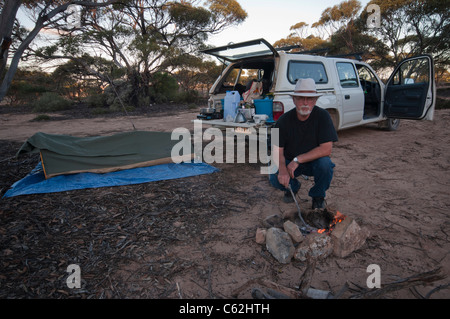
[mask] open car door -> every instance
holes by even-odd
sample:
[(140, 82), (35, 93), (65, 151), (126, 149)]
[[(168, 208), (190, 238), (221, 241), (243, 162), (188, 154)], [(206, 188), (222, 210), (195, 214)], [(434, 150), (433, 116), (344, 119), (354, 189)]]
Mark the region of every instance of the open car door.
[(434, 65), (432, 57), (428, 55), (422, 55), (406, 59), (401, 62), (394, 71), (386, 85), (384, 108), (384, 114), (389, 118), (425, 120), (433, 120), (436, 97), (436, 91), (434, 71)]

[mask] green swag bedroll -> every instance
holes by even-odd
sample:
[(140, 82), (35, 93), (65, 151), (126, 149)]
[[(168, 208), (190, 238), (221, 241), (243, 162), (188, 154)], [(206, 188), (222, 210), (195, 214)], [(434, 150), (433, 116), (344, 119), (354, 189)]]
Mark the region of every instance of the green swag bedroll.
[[(110, 136), (78, 137), (41, 133), (36, 133), (25, 142), (18, 152), (17, 156), (26, 153), (40, 153), (42, 165), (46, 179), (59, 175), (64, 175), (84, 172), (99, 173), (105, 173), (134, 168), (170, 163), (174, 162), (171, 156), (172, 147), (180, 141), (171, 139), (171, 132), (134, 131), (115, 134)], [(174, 160), (181, 161), (189, 161), (194, 157), (192, 148), (190, 154), (182, 154)]]

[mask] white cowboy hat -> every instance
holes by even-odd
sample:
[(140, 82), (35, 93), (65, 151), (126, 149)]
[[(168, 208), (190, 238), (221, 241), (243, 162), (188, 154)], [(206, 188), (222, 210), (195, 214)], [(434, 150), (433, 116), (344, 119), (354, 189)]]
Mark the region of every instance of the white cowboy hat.
[(292, 96), (314, 97), (319, 97), (323, 95), (317, 92), (315, 83), (314, 79), (310, 78), (305, 78), (307, 79), (299, 79), (296, 84), (294, 91), (291, 95)]

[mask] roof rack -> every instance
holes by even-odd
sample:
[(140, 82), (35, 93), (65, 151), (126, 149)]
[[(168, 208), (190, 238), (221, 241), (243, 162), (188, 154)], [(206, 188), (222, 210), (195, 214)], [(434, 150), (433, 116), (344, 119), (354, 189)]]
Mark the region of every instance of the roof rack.
[(357, 60), (360, 61), (364, 60), (362, 58), (362, 54), (365, 52), (359, 52), (355, 53), (352, 53), (340, 55), (329, 56), (331, 57), (340, 58), (349, 57), (353, 57)]
[(299, 45), (291, 45), (289, 46), (282, 47), (278, 48), (275, 48), (276, 51), (289, 51), (293, 49), (300, 48), (302, 47)]
[[(359, 61), (363, 61), (362, 56), (365, 52), (359, 52), (346, 54), (336, 55), (329, 55), (331, 56), (326, 55), (331, 49), (329, 48), (320, 48), (322, 49), (317, 49), (309, 50), (294, 52), (289, 52), (292, 54), (306, 54), (321, 55), (325, 55), (328, 57), (339, 58), (353, 57), (355, 59)], [(300, 46), (292, 46), (290, 47), (278, 48), (275, 50), (292, 49), (297, 48)]]
[(320, 49), (316, 49), (303, 51), (294, 52), (290, 52), (293, 54), (319, 54), (328, 52), (331, 49), (329, 48), (324, 48)]

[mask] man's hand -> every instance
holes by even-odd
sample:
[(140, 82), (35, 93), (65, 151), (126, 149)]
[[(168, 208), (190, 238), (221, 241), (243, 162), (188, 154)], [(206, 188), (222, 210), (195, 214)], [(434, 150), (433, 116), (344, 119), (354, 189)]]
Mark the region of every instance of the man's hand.
[(298, 168), (299, 164), (298, 162), (291, 161), (287, 166), (287, 170), (289, 175), (291, 178), (295, 178), (294, 173), (297, 168)]
[(285, 187), (288, 187), (290, 179), (290, 176), (288, 172), (286, 171), (282, 172), (281, 170), (278, 175), (278, 179), (279, 183)]

